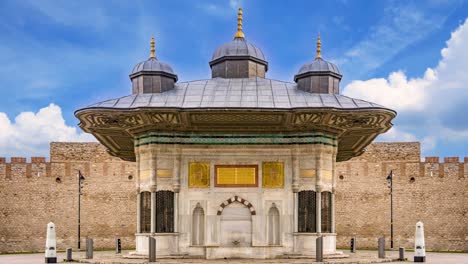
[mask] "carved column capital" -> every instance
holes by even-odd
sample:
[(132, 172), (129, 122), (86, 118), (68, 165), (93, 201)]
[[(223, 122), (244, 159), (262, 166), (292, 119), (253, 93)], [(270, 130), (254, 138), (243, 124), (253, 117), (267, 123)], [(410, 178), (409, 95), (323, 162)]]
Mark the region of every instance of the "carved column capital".
[(323, 189), (323, 187), (319, 185), (317, 185), (316, 184), (315, 189), (317, 193), (321, 193)]
[(299, 192), (299, 188), (300, 190), (299, 185), (298, 183), (293, 183), (292, 186), (292, 191), (295, 193)]

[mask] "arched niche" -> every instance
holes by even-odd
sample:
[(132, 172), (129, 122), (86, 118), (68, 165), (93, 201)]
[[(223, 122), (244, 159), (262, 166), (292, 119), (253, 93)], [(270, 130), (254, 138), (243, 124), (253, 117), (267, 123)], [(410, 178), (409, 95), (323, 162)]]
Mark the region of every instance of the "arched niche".
[(205, 222), (205, 214), (203, 209), (199, 202), (198, 204), (197, 202), (197, 206), (194, 208), (192, 216), (192, 235), (191, 239), (192, 241), (192, 245), (198, 246), (200, 245), (204, 245)]
[(221, 230), (220, 235), (221, 246), (228, 247), (250, 247), (252, 244), (252, 213), (250, 209), (244, 204), (236, 201), (231, 203), (224, 207), (221, 214), (220, 225)]
[(267, 221), (267, 229), (268, 245), (280, 245), (280, 216), (279, 211), (275, 204), (273, 203), (268, 212)]

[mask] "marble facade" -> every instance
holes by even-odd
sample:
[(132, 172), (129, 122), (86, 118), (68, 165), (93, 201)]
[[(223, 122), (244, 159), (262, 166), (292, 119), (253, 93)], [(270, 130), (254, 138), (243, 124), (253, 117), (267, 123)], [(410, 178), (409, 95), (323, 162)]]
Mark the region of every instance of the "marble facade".
[[(160, 190), (169, 190), (175, 193), (175, 224), (173, 233), (137, 233), (137, 253), (146, 254), (149, 235), (157, 238), (157, 252), (161, 257), (176, 254), (185, 254), (209, 258), (238, 257), (272, 258), (287, 254), (297, 254), (310, 255), (315, 253), (315, 238), (320, 235), (324, 236), (325, 253), (335, 253), (336, 242), (334, 230), (334, 217), (332, 217), (332, 229), (330, 233), (321, 233), (320, 206), (317, 206), (317, 233), (300, 233), (297, 229), (297, 193), (302, 190), (317, 190), (317, 204), (320, 205), (320, 192), (325, 191), (334, 192), (335, 180), (335, 163), (337, 147), (321, 145), (255, 146), (242, 145), (238, 146), (197, 146), (149, 144), (136, 148), (138, 169), (137, 188), (140, 193), (144, 191), (153, 192)], [(257, 187), (215, 187), (215, 165), (258, 165)], [(264, 174), (262, 165), (269, 162), (279, 162), (284, 164), (284, 185), (279, 188), (264, 187), (262, 183)], [(189, 186), (189, 177), (190, 165), (195, 161), (209, 164), (210, 182), (208, 188), (194, 188)], [(203, 243), (195, 242), (192, 235), (195, 232), (203, 232)], [(272, 207), (280, 213), (276, 224), (269, 214)], [(203, 221), (198, 220), (194, 213), (198, 207), (204, 211)], [(172, 177), (162, 177), (157, 175), (160, 170), (172, 171)], [(277, 227), (279, 235), (279, 244), (272, 243), (275, 229)], [(194, 230), (194, 220), (204, 224), (198, 230)], [(251, 209), (246, 205), (250, 203)]]

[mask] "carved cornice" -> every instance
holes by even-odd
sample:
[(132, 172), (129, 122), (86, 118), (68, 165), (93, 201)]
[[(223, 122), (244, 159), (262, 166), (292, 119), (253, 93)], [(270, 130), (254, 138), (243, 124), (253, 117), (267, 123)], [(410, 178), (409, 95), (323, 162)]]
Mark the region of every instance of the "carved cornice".
[(338, 146), (337, 161), (344, 161), (363, 153), (365, 147), (378, 135), (385, 132), (392, 126), (391, 121), (396, 115), (393, 111), (382, 108), (374, 108), (353, 110), (349, 109), (289, 109), (231, 109), (227, 110), (213, 109), (159, 109), (155, 108), (147, 109), (124, 109), (118, 110), (102, 108), (88, 108), (75, 113), (77, 118), (81, 121), (79, 125), (83, 130), (94, 135), (101, 143), (107, 147), (110, 154), (131, 161), (135, 161), (134, 144), (135, 137), (151, 132), (178, 133), (191, 133), (228, 134), (244, 133), (251, 134), (270, 133), (280, 133), (285, 134), (311, 132), (322, 132), (338, 138)]

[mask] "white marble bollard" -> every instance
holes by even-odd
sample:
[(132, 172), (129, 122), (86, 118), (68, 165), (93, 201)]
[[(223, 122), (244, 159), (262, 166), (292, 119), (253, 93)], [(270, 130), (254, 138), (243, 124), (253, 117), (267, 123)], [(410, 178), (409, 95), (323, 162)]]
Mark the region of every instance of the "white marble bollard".
[(54, 223), (51, 222), (47, 224), (47, 236), (46, 240), (45, 259), (45, 263), (57, 263), (56, 248), (56, 232)]
[(414, 262), (425, 262), (425, 255), (426, 257), (425, 249), (424, 230), (424, 228), (423, 223), (420, 221), (416, 223), (415, 240), (415, 247)]

